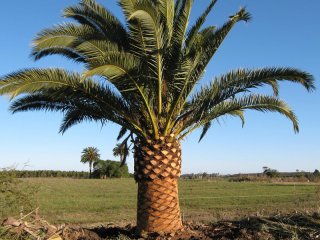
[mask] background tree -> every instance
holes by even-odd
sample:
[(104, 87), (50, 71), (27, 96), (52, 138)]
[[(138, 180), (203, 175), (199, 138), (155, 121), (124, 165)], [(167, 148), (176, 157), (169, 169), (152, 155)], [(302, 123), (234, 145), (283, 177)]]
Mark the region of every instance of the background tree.
[(113, 155), (116, 157), (120, 157), (120, 161), (124, 164), (126, 162), (126, 158), (129, 156), (129, 147), (127, 145), (127, 141), (125, 141), (120, 144), (116, 144), (116, 146), (113, 150)]
[(265, 173), (269, 168), (270, 167), (264, 166), (261, 168), (263, 169), (263, 173)]
[(89, 166), (89, 176), (91, 179), (92, 173), (92, 167), (94, 163), (100, 160), (100, 156), (99, 151), (97, 148), (93, 147), (88, 147), (83, 149), (81, 157), (81, 162), (87, 164), (88, 162)]
[(93, 164), (93, 170), (94, 168), (93, 175), (94, 177), (99, 178), (112, 178), (129, 177), (129, 175), (128, 166), (125, 164), (121, 164), (121, 162), (109, 160), (99, 160)]
[(268, 168), (264, 170), (264, 174), (269, 177), (271, 178), (278, 177), (279, 177), (280, 173), (279, 175), (279, 172), (275, 169)]
[[(82, 0), (79, 4), (64, 9), (64, 16), (77, 21), (59, 25), (42, 31), (34, 40), (32, 54), (35, 60), (49, 55), (58, 54), (85, 65), (82, 73), (76, 73), (54, 68), (21, 70), (5, 76), (0, 83), (0, 94), (6, 94), (16, 99), (10, 107), (13, 112), (32, 110), (45, 110), (60, 111), (64, 113), (64, 118), (60, 129), (62, 133), (72, 126), (88, 119), (102, 123), (113, 122), (121, 126), (118, 140), (123, 139), (120, 143), (128, 153), (131, 141), (134, 153), (135, 169), (135, 179), (138, 184), (138, 198), (137, 227), (138, 231), (170, 232), (182, 228), (178, 194), (178, 180), (181, 170), (181, 152), (180, 141), (197, 129), (202, 129), (199, 141), (203, 138), (212, 125), (224, 116), (239, 117), (244, 124), (244, 110), (255, 110), (263, 112), (278, 112), (291, 120), (295, 133), (299, 130), (296, 116), (285, 102), (278, 98), (278, 82), (285, 80), (300, 84), (308, 90), (314, 89), (313, 77), (309, 74), (294, 68), (281, 67), (252, 69), (238, 69), (216, 77), (209, 83), (200, 88), (196, 87), (203, 75), (208, 64), (230, 31), (238, 22), (251, 20), (250, 14), (243, 8), (233, 15), (220, 27), (204, 25), (206, 18), (218, 1), (212, 0), (205, 10), (192, 25), (188, 27), (193, 0), (118, 0), (127, 21), (123, 25), (113, 14), (93, 0)], [(271, 85), (274, 95), (253, 94), (254, 88)]]

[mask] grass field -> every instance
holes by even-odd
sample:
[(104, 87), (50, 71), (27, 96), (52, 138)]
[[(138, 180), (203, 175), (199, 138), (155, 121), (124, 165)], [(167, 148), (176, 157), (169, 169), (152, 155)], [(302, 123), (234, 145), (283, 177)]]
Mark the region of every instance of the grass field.
[[(213, 221), (218, 220), (244, 217), (250, 215), (266, 215), (274, 213), (286, 213), (294, 211), (307, 211), (320, 210), (320, 185), (310, 184), (283, 184), (248, 182), (237, 183), (224, 181), (201, 181), (181, 180), (179, 188), (180, 194), (180, 203), (184, 220), (203, 221)], [(119, 223), (133, 222), (135, 220), (136, 206), (136, 198), (137, 186), (132, 179), (117, 179), (105, 180), (54, 178), (40, 178), (36, 179), (24, 179), (23, 181), (39, 185), (40, 189), (37, 198), (41, 216), (53, 223), (104, 223), (108, 222)]]

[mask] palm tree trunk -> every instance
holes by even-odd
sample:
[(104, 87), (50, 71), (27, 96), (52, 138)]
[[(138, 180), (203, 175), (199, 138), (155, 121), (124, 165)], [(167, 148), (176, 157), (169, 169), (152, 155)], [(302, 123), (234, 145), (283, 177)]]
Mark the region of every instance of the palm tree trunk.
[(135, 152), (134, 156), (135, 162), (135, 179), (138, 184), (137, 229), (139, 233), (144, 232), (173, 232), (183, 228), (180, 214), (180, 210), (178, 194), (178, 178), (181, 172), (181, 148), (179, 143), (176, 139), (162, 137), (160, 140), (146, 143), (139, 141), (135, 143)]
[(92, 174), (92, 163), (90, 160), (89, 165), (89, 177), (91, 180)]

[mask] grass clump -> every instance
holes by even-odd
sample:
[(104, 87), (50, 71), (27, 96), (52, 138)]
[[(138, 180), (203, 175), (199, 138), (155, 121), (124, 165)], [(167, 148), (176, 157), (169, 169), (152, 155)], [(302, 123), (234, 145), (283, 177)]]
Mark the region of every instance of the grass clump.
[[(3, 220), (11, 215), (17, 216), (21, 216), (26, 213), (34, 209), (37, 205), (36, 196), (38, 189), (37, 185), (33, 184), (29, 184), (24, 181), (16, 178), (16, 173), (14, 169), (0, 169), (0, 220)], [(25, 236), (14, 235), (8, 231), (8, 227), (0, 226), (0, 239), (4, 240), (23, 239), (28, 240), (29, 238)]]
[(22, 214), (32, 211), (36, 207), (37, 203), (36, 199), (36, 195), (38, 191), (38, 186), (35, 184), (30, 184), (26, 182), (16, 178), (15, 169), (0, 169), (0, 218), (2, 219), (11, 215), (24, 215)]

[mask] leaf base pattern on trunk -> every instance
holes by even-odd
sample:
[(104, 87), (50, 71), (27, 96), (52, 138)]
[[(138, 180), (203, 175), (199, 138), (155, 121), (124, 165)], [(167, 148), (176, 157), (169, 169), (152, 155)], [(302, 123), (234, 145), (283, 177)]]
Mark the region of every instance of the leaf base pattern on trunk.
[(149, 180), (169, 178), (178, 178), (181, 173), (181, 148), (180, 144), (176, 139), (169, 137), (166, 138), (162, 137), (156, 141), (149, 141), (145, 143), (139, 141), (135, 142), (134, 161), (135, 161), (134, 172), (135, 179), (138, 183), (141, 180)]
[(183, 228), (182, 223), (180, 215), (180, 211), (178, 193), (178, 186), (177, 179), (168, 178), (164, 179), (158, 179), (151, 181), (142, 181), (138, 182), (138, 201), (137, 224), (138, 232), (174, 232)]
[(138, 232), (174, 232), (183, 228), (181, 219), (178, 192), (178, 179), (181, 173), (181, 149), (180, 144), (176, 139), (168, 137), (167, 138), (161, 137), (159, 140), (155, 141), (140, 142), (140, 141), (135, 142), (135, 151), (134, 155), (135, 165), (135, 179), (138, 183), (138, 200), (137, 223), (137, 228)]

